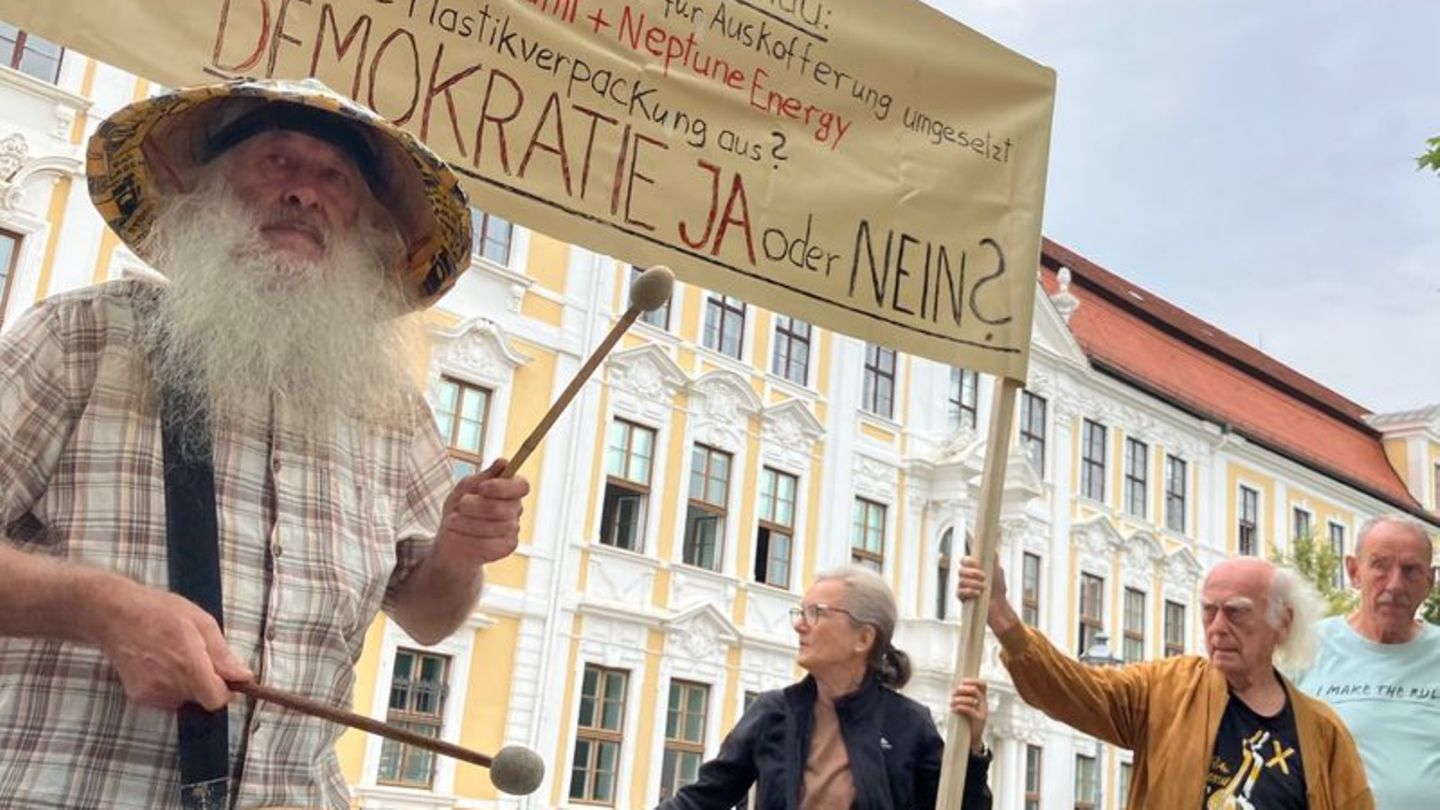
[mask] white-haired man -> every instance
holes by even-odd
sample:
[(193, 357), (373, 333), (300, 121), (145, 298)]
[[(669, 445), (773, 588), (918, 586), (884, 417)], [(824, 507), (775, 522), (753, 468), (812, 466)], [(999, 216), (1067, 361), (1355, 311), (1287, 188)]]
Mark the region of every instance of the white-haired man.
[[(986, 619), (1003, 647), (1002, 658), (1022, 698), (1059, 721), (1106, 742), (1135, 751), (1128, 807), (1221, 810), (1244, 808), (1332, 810), (1374, 808), (1359, 756), (1345, 727), (1326, 704), (1296, 691), (1276, 669), (1276, 664), (1305, 656), (1309, 624), (1317, 607), (1298, 576), (1259, 558), (1238, 558), (1215, 565), (1204, 581), (1201, 600), (1208, 656), (1180, 656), (1114, 668), (1087, 667), (1059, 651), (1039, 632), (1024, 625), (1008, 602), (1003, 571), (997, 567)], [(984, 575), (975, 558), (964, 560), (957, 592), (962, 601), (976, 598), (983, 591)]]
[(1404, 517), (1380, 517), (1362, 525), (1353, 555), (1344, 559), (1348, 580), (1360, 591), (1360, 603), (1353, 615), (1327, 618), (1316, 626), (1321, 648), (1313, 666), (1296, 676), (1297, 686), (1332, 705), (1351, 730), (1365, 765), (1378, 806), (1387, 810), (1419, 810), (1440, 805), (1440, 629), (1418, 620), (1416, 615), (1435, 584), (1432, 541), (1423, 523)]
[(238, 82), (182, 90), (127, 106), (101, 124), (89, 145), (88, 186), (98, 208), (119, 237), (169, 279), (168, 285), (121, 281), (48, 299), (0, 343), (0, 808), (349, 807), (334, 748), (339, 727), (252, 701), (234, 701), (228, 684), (254, 680), (347, 708), (364, 633), (381, 607), (415, 639), (429, 644), (452, 632), (474, 608), (486, 565), (515, 549), (525, 481), (498, 478), (498, 467), (454, 483), (433, 417), (411, 380), (410, 335), (422, 310), (448, 289), (469, 259), (468, 202), (448, 168), (408, 134), (313, 82)]

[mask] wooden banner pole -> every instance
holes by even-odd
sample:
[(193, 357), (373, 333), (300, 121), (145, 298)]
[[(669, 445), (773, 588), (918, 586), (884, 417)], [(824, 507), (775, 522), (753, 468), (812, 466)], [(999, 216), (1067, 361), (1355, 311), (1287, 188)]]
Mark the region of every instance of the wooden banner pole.
[[(980, 670), (986, 629), (986, 609), (989, 593), (988, 581), (993, 574), (995, 552), (998, 547), (1000, 517), (1015, 405), (1022, 383), (1008, 378), (1000, 378), (993, 396), (975, 533), (973, 553), (980, 561), (987, 575), (986, 591), (981, 598), (962, 606), (959, 640), (957, 644), (956, 671), (951, 687), (959, 684), (962, 678), (978, 676)], [(960, 810), (971, 742), (970, 724), (963, 716), (948, 712), (946, 727), (946, 745), (937, 800), (937, 810)]]

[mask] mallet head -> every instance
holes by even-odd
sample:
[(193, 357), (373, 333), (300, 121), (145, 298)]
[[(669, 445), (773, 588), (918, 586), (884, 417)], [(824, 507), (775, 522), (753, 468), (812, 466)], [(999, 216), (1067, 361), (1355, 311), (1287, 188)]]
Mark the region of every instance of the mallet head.
[(490, 775), (492, 783), (498, 790), (513, 795), (528, 795), (534, 792), (542, 783), (545, 773), (545, 764), (539, 755), (530, 749), (517, 745), (507, 745), (499, 750), (492, 759), (490, 767)]
[(646, 312), (653, 311), (665, 305), (670, 300), (674, 282), (674, 274), (667, 266), (655, 265), (644, 271), (632, 283), (630, 291), (630, 305)]

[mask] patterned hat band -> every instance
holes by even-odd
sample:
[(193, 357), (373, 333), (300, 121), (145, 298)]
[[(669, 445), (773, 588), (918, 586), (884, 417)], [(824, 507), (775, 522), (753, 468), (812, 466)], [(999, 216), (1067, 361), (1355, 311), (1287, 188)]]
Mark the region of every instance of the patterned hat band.
[(377, 172), (377, 156), (363, 135), (350, 124), (332, 114), (301, 105), (284, 102), (273, 102), (255, 108), (211, 137), (206, 145), (203, 160), (208, 163), (242, 142), (262, 133), (274, 131), (293, 131), (327, 142), (344, 152), (353, 162), (375, 194), (380, 195), (384, 188), (382, 179)]
[(382, 208), (390, 214), (406, 246), (406, 264), (397, 270), (416, 310), (430, 306), (452, 287), (471, 260), (472, 227), (468, 199), (451, 167), (415, 137), (365, 107), (312, 80), (245, 80), (186, 88), (126, 105), (99, 124), (87, 147), (87, 178), (91, 199), (107, 223), (133, 252), (149, 261), (147, 237), (165, 200), (181, 192), (182, 178), (254, 135), (279, 130), (300, 132), (334, 145), (354, 163)]

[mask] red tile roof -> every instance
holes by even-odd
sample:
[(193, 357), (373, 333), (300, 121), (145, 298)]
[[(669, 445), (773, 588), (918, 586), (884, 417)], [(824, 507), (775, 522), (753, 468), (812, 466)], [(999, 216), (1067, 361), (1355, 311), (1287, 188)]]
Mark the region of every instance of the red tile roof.
[(1042, 250), (1042, 283), (1052, 295), (1058, 290), (1057, 272), (1061, 264), (1072, 271), (1070, 291), (1080, 302), (1069, 326), (1093, 365), (1205, 419), (1224, 426), (1243, 437), (1415, 515), (1434, 521), (1407, 489), (1385, 455), (1380, 433), (1363, 421), (1370, 411), (1189, 313), (1047, 239)]

